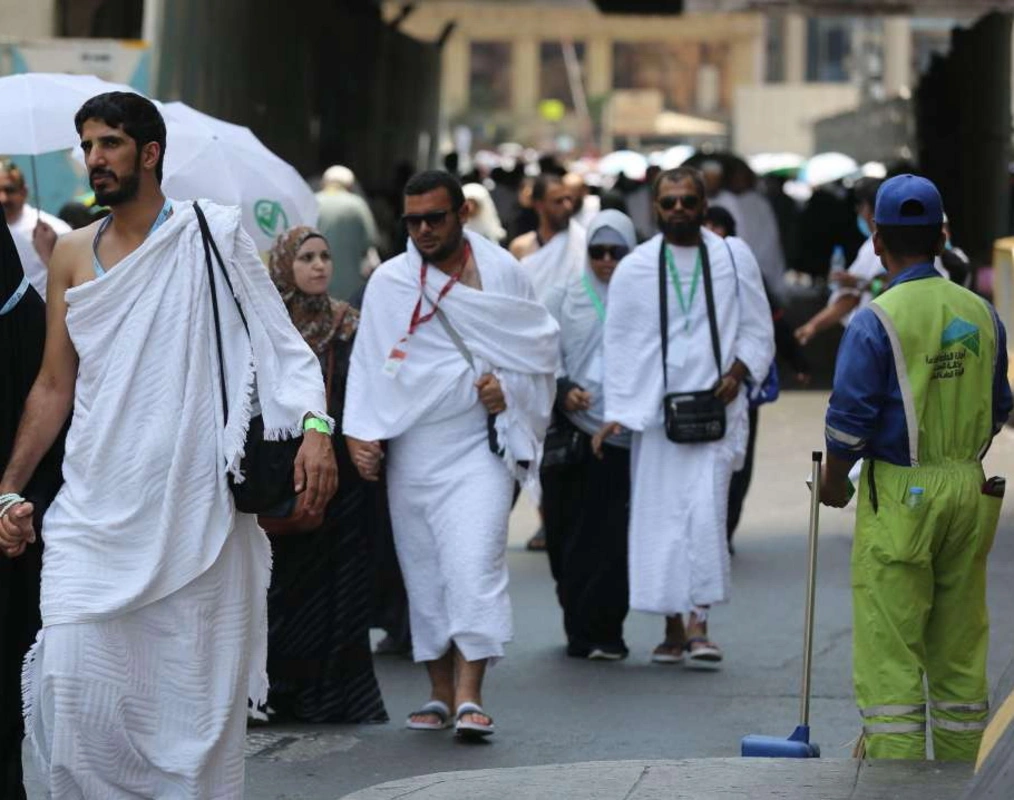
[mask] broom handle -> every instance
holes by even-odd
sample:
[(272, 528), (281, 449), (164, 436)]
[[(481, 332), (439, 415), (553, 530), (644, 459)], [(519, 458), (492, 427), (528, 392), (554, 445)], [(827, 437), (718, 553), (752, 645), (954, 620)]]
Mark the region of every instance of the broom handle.
[(814, 451), (812, 455), (812, 473), (809, 524), (807, 578), (805, 610), (803, 666), (800, 718), (802, 726), (809, 726), (814, 618), (816, 578), (817, 539), (818, 533), (821, 486), (821, 474), (822, 452)]

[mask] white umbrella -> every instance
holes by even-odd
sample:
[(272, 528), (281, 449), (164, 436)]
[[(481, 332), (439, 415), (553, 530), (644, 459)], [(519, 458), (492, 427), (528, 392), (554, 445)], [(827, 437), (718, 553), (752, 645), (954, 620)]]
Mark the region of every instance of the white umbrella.
[(619, 150), (605, 156), (599, 161), (598, 171), (604, 175), (618, 176), (624, 173), (630, 180), (644, 180), (649, 163), (647, 158), (640, 153), (629, 150)]
[(758, 175), (769, 175), (773, 174), (794, 175), (806, 163), (806, 159), (800, 155), (788, 152), (777, 152), (773, 153), (762, 153), (748, 158), (749, 167)]
[(54, 73), (28, 73), (0, 77), (0, 152), (32, 156), (77, 147), (80, 141), (74, 126), (74, 115), (85, 102), (96, 95), (112, 91), (137, 92), (129, 86), (107, 82), (91, 75), (77, 75)]
[(664, 170), (674, 169), (682, 165), (695, 154), (696, 149), (689, 145), (676, 145), (664, 151), (658, 159), (658, 165)]
[(803, 181), (814, 187), (840, 180), (856, 172), (859, 168), (858, 163), (849, 156), (836, 152), (830, 152), (817, 155), (808, 160), (799, 175), (799, 180)]
[(269, 249), (278, 235), (294, 225), (316, 225), (319, 211), (315, 196), (307, 183), (293, 167), (271, 151), (247, 128), (220, 120), (177, 102), (160, 104), (167, 126), (167, 143), (162, 190), (169, 196), (185, 198), (207, 198), (216, 202), (241, 207), (243, 225), (262, 251)]

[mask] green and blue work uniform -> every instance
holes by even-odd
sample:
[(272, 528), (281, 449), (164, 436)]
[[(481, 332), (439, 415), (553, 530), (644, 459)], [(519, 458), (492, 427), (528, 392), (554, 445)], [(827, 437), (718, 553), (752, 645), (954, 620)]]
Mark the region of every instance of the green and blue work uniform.
[(996, 530), (1002, 499), (985, 494), (982, 458), (1014, 406), (1007, 378), (1006, 334), (993, 308), (978, 296), (942, 278), (930, 262), (906, 269), (873, 304), (861, 310), (847, 329), (840, 348), (826, 424), (827, 451), (848, 463), (864, 457), (851, 566), (853, 595), (855, 692), (863, 719), (869, 758), (926, 758), (926, 678), (935, 757), (942, 760), (974, 760), (988, 716), (986, 665), (989, 632), (986, 599), (986, 561)]

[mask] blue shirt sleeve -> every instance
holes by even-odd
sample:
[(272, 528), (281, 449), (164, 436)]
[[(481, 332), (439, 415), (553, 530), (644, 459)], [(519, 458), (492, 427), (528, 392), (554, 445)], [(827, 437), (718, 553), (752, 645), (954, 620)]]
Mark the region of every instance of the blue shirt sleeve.
[(995, 309), (990, 307), (996, 323), (997, 337), (997, 350), (993, 386), (993, 430), (995, 435), (1006, 423), (1014, 405), (1014, 401), (1007, 377), (1008, 368), (1007, 341), (1005, 328)]
[(893, 367), (893, 356), (887, 334), (877, 317), (868, 307), (858, 312), (846, 330), (838, 351), (833, 388), (826, 419), (826, 444), (829, 452), (850, 463), (865, 455), (870, 441), (877, 431), (881, 413), (888, 396), (890, 372)]

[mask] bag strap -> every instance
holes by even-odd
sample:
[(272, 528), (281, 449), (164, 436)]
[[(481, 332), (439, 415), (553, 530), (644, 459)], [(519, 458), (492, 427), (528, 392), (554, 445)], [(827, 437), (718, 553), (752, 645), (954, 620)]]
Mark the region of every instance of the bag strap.
[(710, 333), (718, 376), (716, 382), (720, 382), (723, 374), (721, 348), (717, 327), (717, 316), (713, 291), (709, 253), (706, 245), (702, 239), (700, 248), (709, 322)]
[[(705, 291), (711, 341), (719, 382), (722, 376), (722, 366), (721, 347), (717, 327), (717, 318), (711, 277), (710, 260), (707, 247), (702, 239), (699, 247)], [(667, 366), (669, 318), (668, 311), (668, 293), (666, 283), (665, 240), (663, 237), (659, 252), (659, 282), (661, 347), (664, 382), (665, 389), (668, 385)], [(733, 258), (733, 265), (735, 270), (735, 262)]]
[(335, 365), (335, 344), (332, 340), (328, 355), (328, 361), (325, 381), (326, 405), (330, 406), (331, 399)]
[(666, 271), (665, 254), (666, 242), (664, 237), (662, 237), (659, 253), (659, 295), (661, 348), (664, 384), (664, 391), (667, 391), (668, 382), (667, 375), (668, 333), (669, 329), (668, 306), (668, 293), (666, 283)]
[[(227, 424), (229, 415), (225, 375), (220, 317), (214, 272), (212, 264), (211, 249), (213, 242), (204, 214), (196, 200), (193, 205), (199, 223), (205, 256), (215, 328), (215, 337), (218, 360), (220, 384), (224, 423)], [(218, 255), (217, 247), (215, 249), (216, 255)]]
[(442, 309), (438, 307), (436, 309), (436, 315), (439, 321), (465, 360), (473, 370), (475, 369), (474, 358), (471, 352), (458, 332), (452, 325)]

